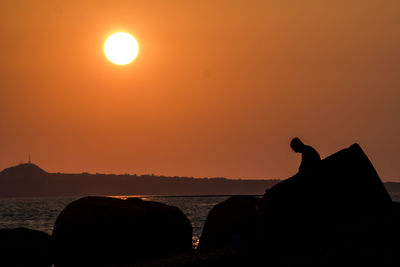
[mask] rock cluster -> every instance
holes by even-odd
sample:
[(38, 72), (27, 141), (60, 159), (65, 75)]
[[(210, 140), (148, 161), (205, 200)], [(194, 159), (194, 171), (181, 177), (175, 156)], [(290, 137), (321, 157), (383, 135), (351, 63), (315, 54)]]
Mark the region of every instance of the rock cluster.
[[(399, 222), (399, 204), (394, 204), (391, 199), (373, 166), (358, 144), (354, 144), (348, 148), (338, 152), (325, 159), (312, 171), (298, 174), (276, 185), (266, 192), (262, 200), (254, 197), (232, 198), (216, 206), (209, 214), (199, 245), (200, 249), (215, 247), (241, 247), (255, 255), (268, 259), (274, 264), (294, 265), (298, 264), (333, 265), (372, 263), (379, 265), (388, 262), (400, 262), (398, 254), (399, 249), (398, 240), (400, 236), (398, 228)], [(224, 227), (220, 224), (225, 218), (229, 218)], [(247, 205), (247, 210), (242, 209)]]
[(192, 228), (191, 223), (183, 213), (178, 208), (160, 203), (133, 198), (129, 198), (125, 200), (108, 197), (85, 197), (71, 203), (61, 212), (56, 221), (52, 236), (42, 232), (21, 228), (0, 230), (0, 244), (1, 262), (5, 263), (5, 266), (34, 266), (47, 267), (53, 264), (57, 267), (68, 266), (119, 266), (123, 264), (133, 264), (143, 260), (176, 255), (181, 253), (192, 252)]

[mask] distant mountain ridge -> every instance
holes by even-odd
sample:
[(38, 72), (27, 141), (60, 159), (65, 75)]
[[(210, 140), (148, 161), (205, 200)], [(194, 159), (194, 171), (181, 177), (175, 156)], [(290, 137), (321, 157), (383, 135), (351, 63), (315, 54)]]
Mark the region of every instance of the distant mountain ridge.
[(62, 196), (105, 195), (226, 195), (249, 194), (262, 194), (268, 189), (280, 181), (276, 179), (272, 180), (247, 180), (220, 178), (207, 178), (177, 177), (146, 175), (136, 175), (94, 174), (84, 173), (76, 174), (54, 173), (49, 173), (33, 163), (24, 163), (19, 165), (7, 168), (0, 172), (0, 197), (39, 197)]
[[(55, 173), (49, 173), (33, 163), (24, 163), (11, 167), (7, 168), (0, 172), (0, 197), (35, 197), (70, 196), (101, 195), (241, 195), (264, 194), (265, 190), (278, 183), (279, 179), (251, 180), (220, 178), (208, 178), (176, 177), (149, 175), (133, 175), (125, 174), (121, 175), (109, 174), (95, 174), (83, 173), (77, 174)], [(400, 192), (400, 183), (394, 182), (385, 182), (385, 186), (389, 193)]]

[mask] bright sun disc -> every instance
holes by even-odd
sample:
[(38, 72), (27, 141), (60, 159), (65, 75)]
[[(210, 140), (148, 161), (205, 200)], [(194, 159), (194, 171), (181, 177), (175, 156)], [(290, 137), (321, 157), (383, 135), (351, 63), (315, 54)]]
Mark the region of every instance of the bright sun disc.
[(138, 53), (139, 48), (137, 42), (133, 36), (127, 33), (123, 32), (115, 33), (108, 37), (104, 45), (104, 51), (106, 56), (112, 63), (120, 65), (124, 65), (128, 64), (133, 61), (136, 57)]

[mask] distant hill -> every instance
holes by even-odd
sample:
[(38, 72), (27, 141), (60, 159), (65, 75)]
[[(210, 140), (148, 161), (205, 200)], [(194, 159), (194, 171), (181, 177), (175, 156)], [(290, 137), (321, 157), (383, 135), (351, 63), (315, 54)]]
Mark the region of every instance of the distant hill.
[(45, 171), (36, 165), (31, 163), (23, 163), (25, 164), (20, 164), (16, 166), (10, 167), (3, 170), (0, 174), (0, 175), (13, 176), (34, 176), (48, 174)]
[(48, 173), (36, 165), (31, 163), (27, 163), (4, 169), (0, 174), (0, 197), (39, 197), (62, 196), (105, 195), (225, 195), (248, 194), (262, 194), (269, 188), (279, 182), (279, 180), (244, 180), (221, 178), (203, 178), (181, 177), (172, 177), (149, 175), (124, 175), (94, 174), (84, 173), (78, 174)]

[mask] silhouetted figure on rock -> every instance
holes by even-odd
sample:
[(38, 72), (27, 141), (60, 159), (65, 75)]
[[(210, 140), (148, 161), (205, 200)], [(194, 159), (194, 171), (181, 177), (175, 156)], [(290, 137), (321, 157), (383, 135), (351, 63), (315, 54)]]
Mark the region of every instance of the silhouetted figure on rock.
[(315, 167), (321, 160), (320, 156), (316, 150), (312, 147), (308, 145), (305, 145), (300, 139), (296, 137), (296, 138), (292, 139), (290, 145), (293, 150), (298, 153), (302, 153), (302, 158), (301, 163), (299, 169), (299, 173), (309, 172), (311, 170), (315, 168)]

